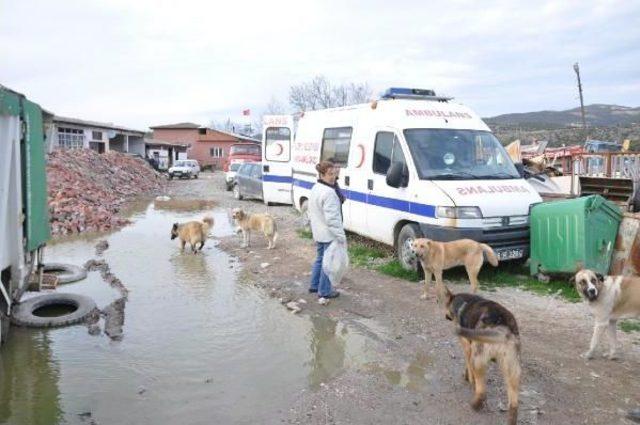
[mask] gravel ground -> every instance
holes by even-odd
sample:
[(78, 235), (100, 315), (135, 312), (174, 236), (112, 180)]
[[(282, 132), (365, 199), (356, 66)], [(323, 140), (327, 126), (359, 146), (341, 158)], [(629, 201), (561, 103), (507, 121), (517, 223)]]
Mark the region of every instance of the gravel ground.
[[(307, 290), (310, 267), (315, 254), (313, 242), (299, 237), (295, 230), (300, 226), (300, 218), (291, 206), (266, 206), (260, 201), (235, 201), (230, 192), (223, 191), (222, 173), (202, 174), (199, 180), (169, 182), (169, 196), (214, 200), (218, 206), (229, 209), (240, 206), (250, 212), (269, 212), (277, 218), (279, 231), (278, 247), (270, 252), (263, 237), (254, 234), (251, 248), (241, 249), (239, 235), (222, 239), (219, 247), (240, 259), (243, 265), (243, 281), (262, 288), (269, 294), (283, 301), (305, 299), (301, 313), (313, 318), (328, 317), (348, 325), (369, 338), (365, 356), (350, 362), (326, 382), (297, 394), (289, 412), (283, 412), (281, 418), (265, 418), (269, 423), (340, 424), (496, 424), (505, 422), (506, 393), (496, 366), (489, 373), (487, 405), (478, 413), (469, 408), (473, 390), (462, 379), (463, 363), (462, 352), (451, 325), (434, 299), (420, 301), (420, 287), (414, 283), (389, 277), (367, 269), (352, 268), (340, 287), (341, 297), (322, 307)], [(598, 358), (587, 362), (578, 356), (587, 348), (592, 328), (592, 320), (585, 305), (537, 295), (516, 289), (501, 288), (494, 292), (481, 294), (502, 303), (516, 315), (521, 331), (523, 377), (520, 394), (519, 424), (631, 424), (624, 416), (629, 409), (640, 406), (640, 333), (619, 333), (624, 355), (622, 360), (614, 361)], [(466, 291), (469, 285), (446, 281), (453, 292)]]

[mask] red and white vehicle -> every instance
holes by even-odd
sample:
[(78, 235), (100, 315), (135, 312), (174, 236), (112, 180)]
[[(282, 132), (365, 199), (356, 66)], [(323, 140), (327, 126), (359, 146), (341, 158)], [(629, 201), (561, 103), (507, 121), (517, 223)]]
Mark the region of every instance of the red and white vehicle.
[(225, 172), (225, 180), (226, 188), (229, 192), (232, 188), (234, 183), (235, 175), (240, 165), (246, 162), (260, 162), (261, 158), (261, 147), (259, 144), (251, 143), (238, 143), (232, 145), (230, 148), (229, 155), (226, 160), (223, 169)]

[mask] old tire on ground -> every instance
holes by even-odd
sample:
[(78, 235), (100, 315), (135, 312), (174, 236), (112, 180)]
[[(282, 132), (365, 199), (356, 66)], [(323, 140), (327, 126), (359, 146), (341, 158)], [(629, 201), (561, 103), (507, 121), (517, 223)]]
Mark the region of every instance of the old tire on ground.
[(81, 280), (87, 278), (87, 272), (84, 268), (70, 264), (60, 263), (45, 263), (43, 272), (55, 274), (58, 278), (58, 283), (60, 284), (69, 283)]
[[(55, 293), (38, 296), (28, 299), (16, 305), (12, 313), (11, 318), (12, 323), (19, 326), (47, 328), (48, 327), (58, 327), (72, 325), (84, 321), (87, 316), (97, 308), (95, 302), (89, 297), (83, 295), (66, 293)], [(75, 311), (64, 315), (53, 317), (42, 317), (34, 315), (33, 312), (40, 308), (54, 305), (61, 305), (75, 307)]]
[(403, 226), (398, 234), (396, 241), (396, 252), (397, 258), (402, 267), (407, 270), (413, 270), (419, 273), (421, 272), (421, 266), (419, 261), (410, 249), (410, 244), (414, 239), (422, 237), (422, 234), (418, 225), (414, 223), (408, 223)]

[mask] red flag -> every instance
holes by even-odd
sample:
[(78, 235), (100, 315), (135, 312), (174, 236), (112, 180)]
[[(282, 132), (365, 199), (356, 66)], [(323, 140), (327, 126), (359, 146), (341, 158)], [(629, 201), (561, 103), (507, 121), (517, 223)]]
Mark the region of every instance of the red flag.
[(243, 116), (249, 116), (250, 114), (250, 109), (246, 109), (242, 111)]

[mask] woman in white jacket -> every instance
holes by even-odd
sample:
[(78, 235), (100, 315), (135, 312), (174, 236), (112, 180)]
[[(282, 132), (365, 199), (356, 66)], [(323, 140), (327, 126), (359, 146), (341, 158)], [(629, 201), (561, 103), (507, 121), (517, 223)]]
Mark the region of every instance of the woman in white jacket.
[(336, 184), (339, 170), (333, 163), (324, 160), (315, 166), (320, 176), (317, 182), (312, 188), (309, 201), (308, 212), (313, 238), (317, 245), (317, 256), (313, 267), (309, 292), (313, 293), (317, 292), (319, 297), (334, 298), (339, 296), (339, 292), (332, 289), (332, 283), (322, 269), (322, 264), (324, 252), (334, 240), (346, 243), (346, 238), (342, 220), (341, 204), (342, 200)]

